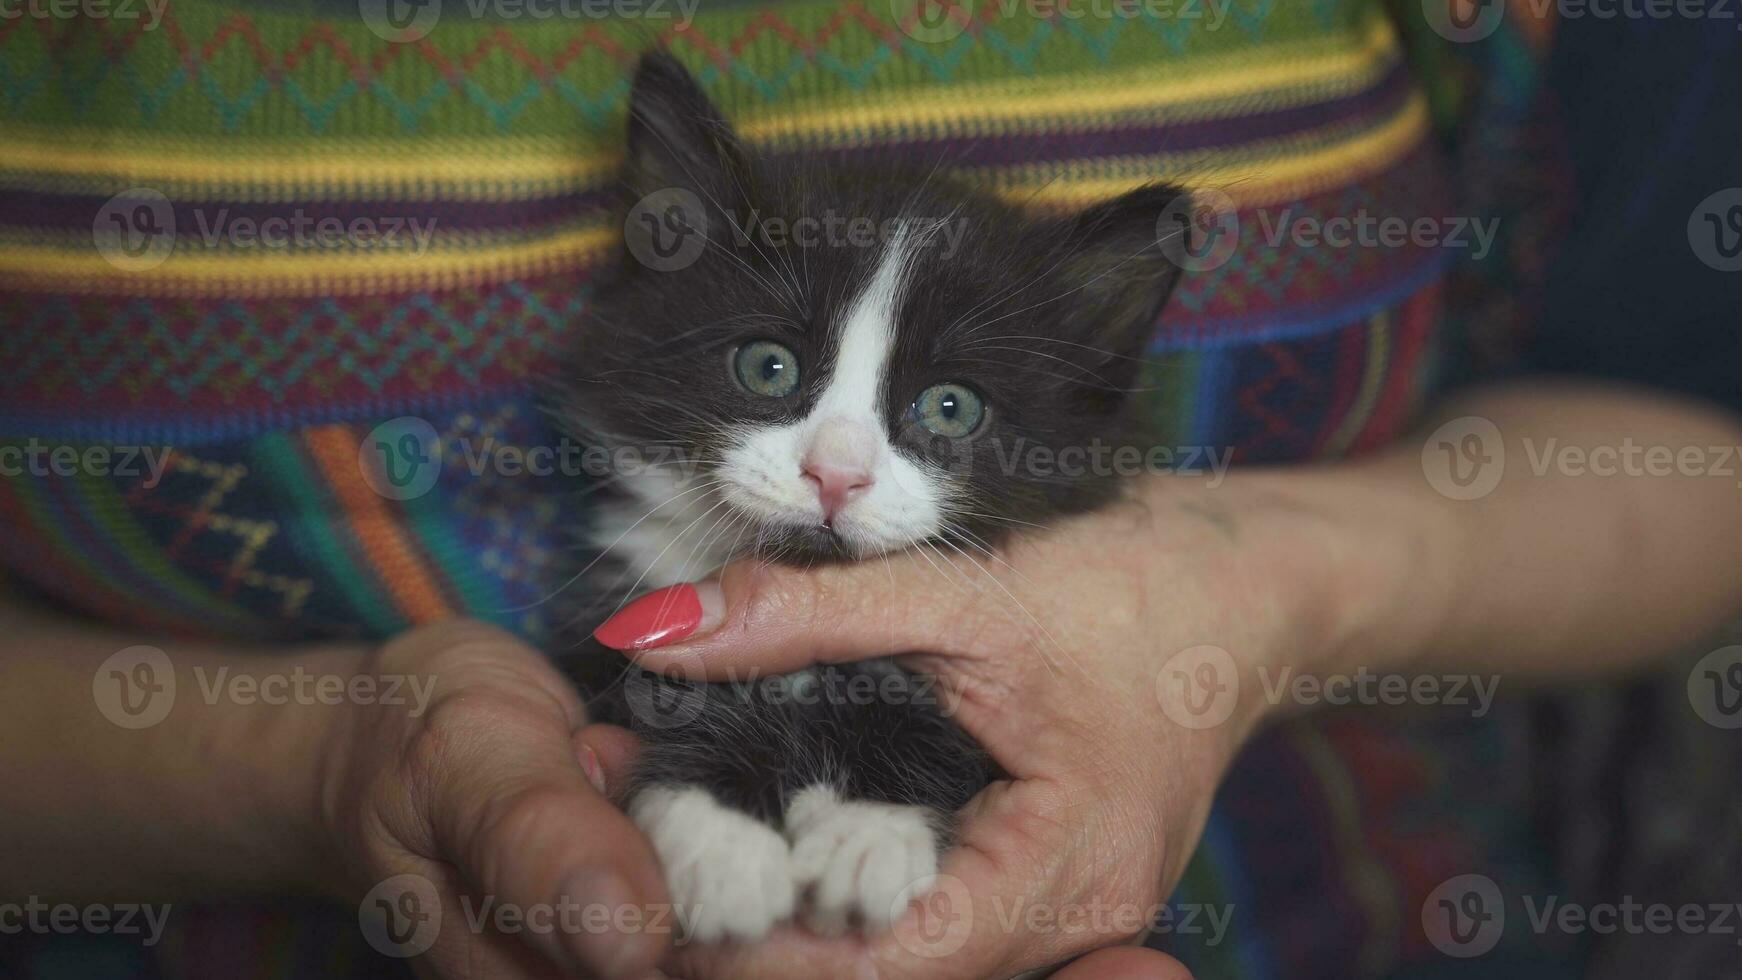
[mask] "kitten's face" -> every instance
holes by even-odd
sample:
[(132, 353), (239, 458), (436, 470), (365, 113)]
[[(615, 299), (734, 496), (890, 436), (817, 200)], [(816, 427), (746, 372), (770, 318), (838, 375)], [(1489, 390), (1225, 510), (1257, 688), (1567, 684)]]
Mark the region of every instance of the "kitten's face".
[[(751, 160), (691, 81), (672, 62), (645, 59), (633, 96), (628, 175), (632, 201), (659, 190), (653, 206), (632, 207), (625, 224), (627, 251), (619, 274), (599, 288), (571, 375), (573, 412), (593, 437), (618, 446), (680, 445), (697, 466), (688, 484), (671, 471), (624, 479), (644, 511), (657, 506), (699, 528), (681, 547), (792, 558), (867, 557), (938, 538), (983, 547), (1010, 530), (1099, 503), (1112, 491), (1110, 474), (1066, 480), (1024, 467), (1037, 447), (1052, 451), (1116, 438), (1143, 346), (1176, 270), (1154, 246), (1156, 219), (1176, 192), (1149, 188), (1071, 219), (1037, 219), (925, 173), (845, 172), (816, 162)], [(705, 238), (705, 248), (677, 268), (658, 269), (636, 259), (657, 243), (669, 253), (672, 229)]]

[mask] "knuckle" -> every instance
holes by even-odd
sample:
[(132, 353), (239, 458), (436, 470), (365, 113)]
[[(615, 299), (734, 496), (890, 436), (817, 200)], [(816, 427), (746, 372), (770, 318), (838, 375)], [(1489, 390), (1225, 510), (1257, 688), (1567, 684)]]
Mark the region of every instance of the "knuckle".
[(539, 784), (505, 793), (485, 803), (479, 815), (474, 836), (478, 869), (488, 877), (494, 870), (492, 865), (498, 855), (516, 855), (537, 853), (542, 845), (577, 824), (576, 799), (573, 793), (561, 787)]
[(521, 642), (511, 634), (493, 625), (476, 620), (461, 618), (449, 618), (415, 626), (388, 640), (382, 647), (383, 660), (395, 663), (419, 663), (444, 651), (457, 647), (485, 646), (492, 647), (518, 646)]
[(398, 777), (419, 788), (431, 789), (458, 775), (473, 770), (486, 773), (488, 768), (476, 766), (477, 748), (499, 732), (512, 720), (514, 705), (507, 698), (489, 691), (476, 691), (436, 698), (414, 728), (409, 731), (401, 748)]
[(828, 588), (819, 576), (795, 569), (768, 566), (744, 571), (736, 583), (741, 600), (743, 621), (747, 627), (754, 628), (776, 623), (803, 628), (814, 624), (820, 611), (828, 607)]

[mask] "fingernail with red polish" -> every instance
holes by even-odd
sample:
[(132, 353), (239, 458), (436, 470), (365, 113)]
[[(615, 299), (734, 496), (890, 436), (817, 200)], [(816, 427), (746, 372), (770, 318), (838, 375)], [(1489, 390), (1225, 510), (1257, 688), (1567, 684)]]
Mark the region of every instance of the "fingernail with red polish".
[(723, 616), (724, 598), (717, 582), (674, 585), (645, 595), (626, 606), (595, 630), (594, 636), (601, 643), (615, 650), (644, 650), (674, 643), (717, 626)]

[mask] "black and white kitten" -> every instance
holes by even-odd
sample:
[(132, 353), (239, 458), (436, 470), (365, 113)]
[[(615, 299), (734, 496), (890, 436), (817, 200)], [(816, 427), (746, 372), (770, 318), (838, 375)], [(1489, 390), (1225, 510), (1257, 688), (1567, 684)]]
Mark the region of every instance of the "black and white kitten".
[[(695, 579), (739, 555), (799, 563), (863, 559), (925, 543), (974, 551), (993, 546), (1012, 530), (1097, 506), (1117, 492), (1111, 473), (1064, 480), (1011, 466), (1012, 449), (1076, 447), (1123, 437), (1144, 344), (1178, 275), (1156, 232), (1178, 190), (1153, 185), (1069, 217), (1034, 216), (931, 170), (838, 165), (806, 153), (753, 155), (687, 73), (667, 55), (649, 54), (639, 63), (630, 100), (623, 255), (598, 288), (562, 379), (560, 415), (591, 443), (645, 451), (677, 446), (689, 466), (659, 466), (618, 476), (590, 536), (615, 574), (592, 570), (576, 589), (602, 602), (575, 623), (587, 631), (632, 592)], [(818, 931), (885, 928), (934, 877), (956, 811), (997, 774), (982, 750), (950, 721), (936, 688), (885, 659), (816, 668), (768, 683), (700, 684), (656, 680), (590, 639), (567, 659), (601, 717), (634, 727), (646, 745), (625, 803), (658, 852), (693, 939), (754, 939), (797, 912)]]

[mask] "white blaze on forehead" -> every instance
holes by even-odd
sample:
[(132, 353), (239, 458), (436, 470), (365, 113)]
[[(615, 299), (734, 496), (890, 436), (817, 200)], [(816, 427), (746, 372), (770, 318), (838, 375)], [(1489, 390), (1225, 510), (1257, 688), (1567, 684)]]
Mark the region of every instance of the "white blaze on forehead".
[(881, 417), (879, 395), (895, 339), (896, 320), (910, 252), (906, 228), (900, 228), (892, 238), (871, 279), (849, 309), (844, 322), (827, 386), (813, 408), (812, 417), (818, 419), (841, 416), (874, 423)]

